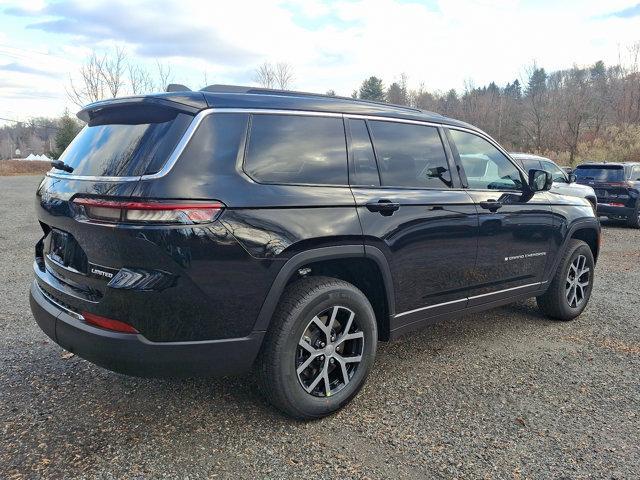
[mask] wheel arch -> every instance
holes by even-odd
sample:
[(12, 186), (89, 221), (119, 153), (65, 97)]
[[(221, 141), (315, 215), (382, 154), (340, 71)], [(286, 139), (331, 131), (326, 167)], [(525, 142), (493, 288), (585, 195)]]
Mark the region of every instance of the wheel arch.
[(299, 270), (310, 268), (309, 275), (319, 275), (339, 278), (353, 284), (365, 294), (371, 303), (376, 314), (380, 340), (387, 340), (389, 336), (389, 321), (395, 312), (395, 300), (391, 273), (386, 259), (382, 251), (375, 247), (359, 245), (343, 245), (317, 248), (298, 253), (286, 261), (278, 273), (261, 308), (254, 326), (254, 331), (266, 331), (269, 327), (273, 315), (280, 299), (285, 289), (291, 282), (300, 277)]
[(601, 238), (601, 230), (599, 221), (595, 218), (576, 220), (575, 222), (568, 226), (563, 236), (563, 241), (549, 270), (545, 278), (548, 282), (553, 277), (564, 252), (565, 252), (570, 240), (575, 239), (585, 241), (591, 250), (594, 258), (594, 263), (596, 263), (599, 254)]

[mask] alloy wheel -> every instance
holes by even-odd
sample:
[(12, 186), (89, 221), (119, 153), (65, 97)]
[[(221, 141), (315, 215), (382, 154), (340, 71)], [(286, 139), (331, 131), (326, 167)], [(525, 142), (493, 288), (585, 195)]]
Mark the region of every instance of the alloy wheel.
[(307, 393), (319, 397), (327, 397), (335, 394), (347, 386), (356, 372), (361, 362), (364, 349), (364, 332), (360, 330), (354, 312), (345, 306), (332, 306), (314, 316), (308, 324), (299, 340), (296, 352), (295, 365), (298, 378), (301, 385)]
[(590, 283), (590, 269), (587, 265), (587, 260), (585, 255), (579, 255), (570, 263), (566, 281), (565, 290), (566, 298), (570, 307), (575, 308), (579, 307), (585, 300)]

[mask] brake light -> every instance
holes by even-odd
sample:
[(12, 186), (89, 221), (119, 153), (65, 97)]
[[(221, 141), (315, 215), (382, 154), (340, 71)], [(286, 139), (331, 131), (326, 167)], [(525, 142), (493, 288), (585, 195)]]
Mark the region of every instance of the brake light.
[(219, 202), (205, 202), (155, 201), (144, 201), (110, 200), (95, 198), (80, 197), (73, 200), (73, 204), (80, 208), (80, 213), (90, 219), (109, 222), (168, 224), (196, 224), (213, 222), (225, 206)]
[(139, 333), (136, 329), (129, 325), (123, 322), (117, 320), (111, 319), (97, 315), (87, 312), (82, 312), (82, 315), (87, 323), (91, 325), (99, 327), (105, 329), (122, 333), (132, 333), (136, 334)]

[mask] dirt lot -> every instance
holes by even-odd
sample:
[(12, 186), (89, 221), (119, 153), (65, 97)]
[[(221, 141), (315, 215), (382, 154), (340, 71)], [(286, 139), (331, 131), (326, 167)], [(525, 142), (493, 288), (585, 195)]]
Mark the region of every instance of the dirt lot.
[(250, 377), (229, 379), (153, 380), (130, 378), (100, 369), (76, 357), (69, 358), (38, 329), (30, 313), (27, 299), (33, 250), (39, 231), (32, 207), (38, 177), (0, 177), (0, 415), (0, 478), (124, 478), (327, 478), (331, 477), (378, 478), (597, 478), (640, 479), (640, 231), (613, 224), (604, 225), (604, 249), (596, 271), (596, 284), (589, 307), (575, 323), (557, 323), (543, 319), (531, 301), (433, 326), (415, 335), (380, 347), (374, 370), (364, 390), (350, 406), (331, 418), (311, 423), (295, 423), (270, 410), (256, 391)]
[(0, 176), (10, 176), (33, 175), (39, 175), (40, 179), (45, 173), (51, 169), (51, 165), (49, 162), (37, 161), (15, 160), (0, 160)]

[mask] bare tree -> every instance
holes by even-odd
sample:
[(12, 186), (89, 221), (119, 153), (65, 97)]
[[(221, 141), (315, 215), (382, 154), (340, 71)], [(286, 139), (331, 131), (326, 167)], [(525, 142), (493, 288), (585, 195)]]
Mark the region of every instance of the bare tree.
[(124, 78), (126, 59), (126, 53), (124, 48), (116, 47), (112, 55), (110, 56), (104, 55), (102, 59), (102, 66), (101, 73), (107, 90), (112, 98), (118, 97), (117, 96), (124, 84)]
[(292, 88), (292, 86), (294, 75), (292, 66), (284, 62), (280, 62), (274, 65), (268, 62), (265, 62), (256, 68), (254, 77), (254, 81), (264, 88), (278, 88), (284, 90)]
[(165, 91), (166, 87), (172, 82), (172, 75), (171, 68), (169, 64), (163, 64), (156, 60), (157, 73), (158, 79), (158, 91)]
[(275, 77), (277, 86), (282, 90), (286, 90), (292, 88), (294, 76), (293, 70), (292, 66), (288, 64), (283, 62), (278, 62), (275, 67)]
[(134, 95), (138, 95), (152, 92), (154, 89), (154, 83), (149, 71), (138, 65), (129, 64), (127, 67), (128, 73), (128, 79), (131, 92)]
[(79, 81), (75, 82), (70, 76), (69, 81), (69, 85), (66, 89), (67, 96), (73, 103), (81, 107), (85, 104), (103, 99), (105, 95), (105, 91), (106, 87), (103, 73), (104, 67), (104, 57), (100, 57), (94, 51), (85, 62), (80, 69), (79, 76)]
[(259, 84), (261, 87), (268, 88), (274, 88), (276, 84), (275, 72), (272, 66), (269, 62), (265, 62), (256, 68), (254, 78), (255, 82)]

